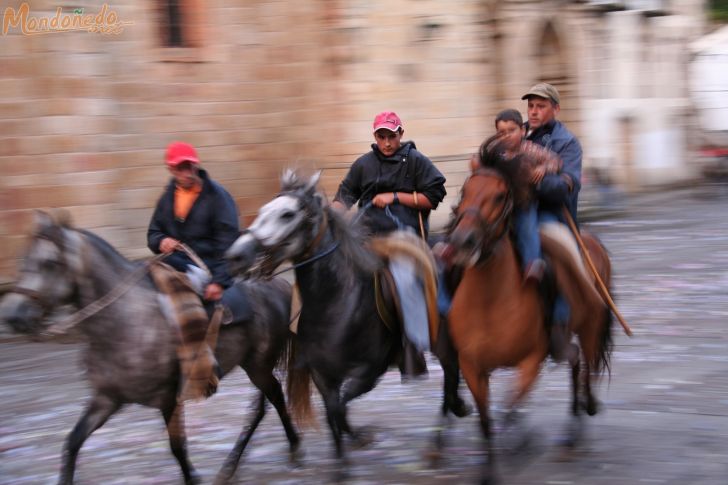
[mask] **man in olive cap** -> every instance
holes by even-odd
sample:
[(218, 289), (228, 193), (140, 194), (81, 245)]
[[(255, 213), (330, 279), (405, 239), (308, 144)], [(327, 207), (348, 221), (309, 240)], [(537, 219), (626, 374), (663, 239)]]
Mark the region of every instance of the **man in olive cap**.
[[(527, 139), (554, 152), (563, 162), (561, 171), (554, 174), (546, 174), (536, 186), (536, 191), (539, 207), (539, 222), (557, 222), (567, 223), (561, 207), (566, 207), (576, 222), (578, 195), (581, 185), (582, 161), (582, 149), (578, 140), (556, 117), (560, 110), (560, 97), (558, 91), (553, 85), (546, 83), (538, 83), (521, 97), (527, 101), (528, 120), (525, 124)], [(570, 343), (571, 337), (568, 325), (570, 310), (568, 303), (562, 295), (558, 295), (554, 304), (553, 326), (551, 330), (551, 341), (550, 352), (555, 361), (567, 360), (572, 361), (578, 357), (578, 350)]]

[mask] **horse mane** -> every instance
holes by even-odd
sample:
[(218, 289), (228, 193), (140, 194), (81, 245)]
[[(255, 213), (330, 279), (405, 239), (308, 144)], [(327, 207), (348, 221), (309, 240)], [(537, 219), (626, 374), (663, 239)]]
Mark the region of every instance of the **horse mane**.
[(134, 262), (130, 261), (108, 242), (104, 239), (92, 232), (84, 229), (74, 229), (86, 238), (93, 247), (99, 250), (103, 259), (117, 266), (124, 267), (135, 266)]
[(334, 238), (339, 244), (338, 251), (343, 255), (347, 266), (354, 267), (359, 270), (366, 273), (372, 273), (381, 268), (382, 264), (379, 258), (366, 248), (364, 242), (368, 235), (363, 225), (355, 223), (350, 223), (335, 209), (330, 206), (325, 206), (323, 209), (328, 219), (330, 229)]
[(516, 206), (522, 206), (530, 200), (531, 189), (528, 170), (524, 168), (525, 162), (520, 154), (510, 159), (506, 159), (504, 155), (505, 149), (504, 144), (500, 139), (498, 135), (493, 135), (484, 141), (481, 145), (479, 151), (479, 161), (481, 167), (489, 168), (494, 170), (505, 180), (510, 191), (512, 192)]
[[(281, 193), (292, 192), (303, 193), (306, 204), (310, 210), (314, 210), (317, 205), (321, 208), (328, 220), (329, 227), (334, 238), (338, 243), (337, 252), (344, 256), (344, 260), (349, 268), (341, 269), (348, 272), (352, 267), (365, 273), (373, 273), (381, 267), (382, 263), (372, 252), (365, 248), (364, 242), (368, 235), (363, 226), (356, 223), (349, 223), (340, 212), (325, 203), (325, 196), (316, 190), (320, 172), (312, 177), (303, 177), (300, 171), (288, 169), (281, 175)], [(312, 204), (308, 202), (312, 198), (319, 198), (319, 204)]]

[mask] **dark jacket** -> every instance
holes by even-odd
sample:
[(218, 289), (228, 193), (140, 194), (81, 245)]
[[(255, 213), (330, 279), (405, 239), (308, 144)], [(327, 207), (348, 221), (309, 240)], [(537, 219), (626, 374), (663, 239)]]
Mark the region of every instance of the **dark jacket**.
[[(239, 228), (237, 208), (232, 197), (221, 185), (210, 179), (206, 171), (200, 169), (199, 173), (203, 181), (202, 189), (197, 199), (192, 206), (185, 221), (176, 220), (174, 213), (174, 201), (175, 183), (172, 179), (158, 202), (148, 228), (147, 237), (149, 249), (155, 253), (160, 253), (159, 246), (164, 237), (172, 237), (186, 244), (201, 257), (212, 273), (212, 281), (226, 287), (232, 283), (223, 258), (224, 253), (239, 236)], [(175, 251), (174, 256), (180, 256)]]
[[(368, 204), (378, 193), (389, 192), (404, 192), (411, 193), (415, 191), (429, 200), (434, 210), (447, 194), (444, 186), (445, 178), (434, 165), (431, 160), (417, 150), (413, 141), (403, 143), (397, 152), (392, 157), (385, 157), (379, 150), (376, 144), (372, 144), (372, 150), (357, 159), (340, 185), (334, 199), (343, 203), (348, 209), (357, 201), (360, 209)], [(363, 216), (363, 221), (371, 231), (378, 234), (397, 230), (397, 222), (388, 216), (385, 210), (371, 206)], [(418, 210), (399, 204), (388, 206), (393, 216), (407, 226), (412, 228), (420, 235)], [(429, 210), (422, 210), (422, 214), (426, 235), (428, 230)]]
[[(556, 214), (560, 220), (564, 221), (561, 206), (565, 204), (575, 222), (577, 212), (578, 194), (581, 187), (582, 163), (582, 148), (577, 138), (559, 121), (554, 120), (528, 134), (527, 139), (556, 153), (563, 162), (562, 169), (556, 174), (547, 174), (537, 186), (536, 191), (539, 201), (539, 211), (547, 211)], [(564, 178), (564, 174), (571, 179), (573, 186), (570, 191), (568, 182)], [(526, 127), (528, 132), (528, 123)]]

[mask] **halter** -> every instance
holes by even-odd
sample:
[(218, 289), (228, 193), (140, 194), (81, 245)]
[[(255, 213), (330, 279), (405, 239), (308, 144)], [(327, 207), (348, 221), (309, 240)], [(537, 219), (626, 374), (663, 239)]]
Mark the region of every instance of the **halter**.
[[(473, 215), (478, 223), (478, 229), (483, 235), (483, 242), (491, 241), (493, 245), (504, 237), (508, 231), (508, 225), (505, 223), (510, 216), (514, 206), (512, 191), (509, 189), (506, 196), (506, 200), (503, 208), (501, 212), (493, 222), (489, 222), (481, 218), (479, 207), (473, 206), (467, 207), (462, 210), (455, 220), (452, 227), (456, 227), (466, 215)], [(502, 175), (494, 170), (486, 168), (479, 168), (470, 177), (478, 176), (495, 177), (504, 180)], [(482, 253), (480, 260), (481, 262), (489, 258), (492, 253), (492, 248), (488, 248), (491, 250)], [(500, 233), (496, 232), (500, 229)]]
[[(61, 334), (110, 305), (135, 285), (140, 280), (146, 276), (150, 266), (167, 256), (163, 252), (154, 256), (125, 276), (123, 280), (103, 296), (59, 322), (55, 323), (46, 329), (44, 333), (53, 334)], [(16, 286), (8, 292), (20, 294), (30, 298), (41, 306), (44, 311), (43, 316), (47, 315), (53, 306), (43, 298), (40, 292), (27, 288)], [(181, 244), (180, 249), (184, 252), (205, 271), (210, 274), (209, 270), (196, 253), (185, 244)], [(44, 233), (38, 233), (35, 237), (39, 239), (45, 239), (56, 245), (60, 249), (62, 254), (65, 254), (63, 241)], [(63, 264), (68, 267), (68, 262), (64, 260)]]
[[(16, 284), (7, 292), (22, 295), (32, 300), (43, 309), (43, 316), (49, 314), (54, 305), (47, 301), (44, 295), (40, 291), (25, 287)], [(48, 241), (57, 246), (61, 253), (61, 254), (65, 255), (65, 245), (62, 239), (55, 238), (50, 234), (44, 232), (40, 232), (34, 235), (35, 239), (42, 239)], [(64, 257), (61, 263), (65, 269), (64, 273), (68, 271), (69, 264), (65, 257)]]
[[(286, 272), (291, 271), (303, 267), (327, 256), (334, 252), (339, 246), (339, 242), (335, 240), (329, 248), (302, 261), (275, 272), (271, 276), (271, 278)], [(328, 218), (324, 210), (322, 222), (316, 235), (303, 253), (304, 256), (314, 253), (316, 248), (322, 241), (328, 231)], [(280, 243), (268, 249), (267, 251), (274, 250), (283, 245), (283, 243)], [(283, 195), (282, 193), (277, 196)]]

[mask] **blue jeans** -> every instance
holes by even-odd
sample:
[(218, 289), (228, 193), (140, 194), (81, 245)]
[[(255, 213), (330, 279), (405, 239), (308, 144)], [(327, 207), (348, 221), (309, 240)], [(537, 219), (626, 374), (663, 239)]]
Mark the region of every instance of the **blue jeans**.
[(538, 227), (539, 222), (538, 218), (537, 203), (531, 203), (526, 207), (514, 210), (514, 229), (516, 241), (516, 246), (522, 260), (522, 268), (525, 271), (529, 264), (542, 257)]
[[(570, 307), (564, 296), (559, 292), (556, 296), (554, 303), (553, 313), (552, 317), (554, 325), (567, 325), (570, 317)], [(538, 212), (538, 223), (555, 222), (563, 223), (560, 217), (556, 214), (546, 211)]]

